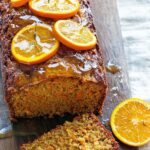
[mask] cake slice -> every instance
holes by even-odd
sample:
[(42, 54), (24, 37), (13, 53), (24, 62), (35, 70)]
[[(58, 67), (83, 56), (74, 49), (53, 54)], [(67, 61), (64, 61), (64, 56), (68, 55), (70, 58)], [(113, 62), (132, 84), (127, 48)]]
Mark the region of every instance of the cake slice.
[(43, 135), (42, 136), (31, 143), (22, 145), (20, 150), (116, 150), (120, 149), (118, 144), (113, 137), (110, 131), (109, 131), (102, 125), (97, 117), (93, 114), (84, 114), (84, 115), (76, 117), (73, 121), (74, 122), (65, 122), (64, 125), (60, 126), (55, 129), (54, 129)]

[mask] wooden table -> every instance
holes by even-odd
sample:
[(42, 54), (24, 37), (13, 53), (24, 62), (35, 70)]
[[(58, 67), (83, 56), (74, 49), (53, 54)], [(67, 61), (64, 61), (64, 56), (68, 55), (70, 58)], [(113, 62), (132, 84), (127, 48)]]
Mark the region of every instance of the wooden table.
[[(108, 124), (109, 118), (112, 111), (116, 105), (125, 99), (130, 97), (130, 90), (128, 80), (125, 57), (123, 48), (121, 32), (120, 27), (118, 14), (117, 9), (116, 0), (90, 0), (93, 13), (95, 17), (94, 20), (97, 29), (97, 33), (100, 40), (100, 44), (101, 44), (104, 51), (105, 64), (106, 64), (109, 68), (110, 64), (116, 66), (120, 69), (120, 71), (114, 74), (110, 72), (107, 72), (107, 76), (109, 84), (109, 91), (106, 102), (104, 107), (103, 114), (100, 118), (105, 126), (110, 129), (109, 125)], [(40, 118), (42, 119), (27, 120), (29, 119), (23, 119), (17, 123), (13, 124), (13, 128), (14, 130), (17, 134), (14, 136), (10, 138), (0, 140), (0, 150), (14, 150), (18, 149), (19, 145), (22, 143), (32, 140), (39, 135), (47, 131), (51, 128), (54, 128), (56, 124), (56, 119), (49, 119), (49, 120)], [(137, 149), (135, 148), (128, 147), (120, 143), (121, 147), (120, 149), (124, 150), (128, 150)], [(61, 123), (65, 120), (61, 118), (57, 118), (57, 123)], [(68, 120), (71, 117), (67, 117)]]

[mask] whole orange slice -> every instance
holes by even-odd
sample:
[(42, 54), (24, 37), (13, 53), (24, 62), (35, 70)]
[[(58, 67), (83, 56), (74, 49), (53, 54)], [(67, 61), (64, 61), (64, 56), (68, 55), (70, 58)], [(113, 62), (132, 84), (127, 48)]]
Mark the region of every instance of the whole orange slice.
[(24, 5), (30, 0), (11, 0), (11, 5), (14, 7), (19, 7)]
[(78, 0), (30, 0), (29, 3), (29, 7), (33, 13), (39, 16), (43, 17), (59, 19), (62, 18), (60, 19), (71, 17), (73, 16), (79, 11), (80, 5)]
[(119, 104), (114, 110), (111, 116), (111, 124), (112, 130), (115, 135), (119, 140), (128, 145), (133, 146), (141, 146), (149, 142), (150, 140), (150, 104), (144, 101), (137, 98), (131, 98)]
[(91, 49), (96, 46), (97, 40), (94, 34), (86, 27), (85, 27), (78, 23), (74, 21), (70, 20), (58, 20), (54, 25), (53, 32), (56, 38), (61, 42), (68, 47), (73, 49), (76, 50), (87, 50)]
[(51, 27), (47, 25), (43, 24), (31, 24), (33, 25), (29, 25), (20, 30), (15, 36), (12, 41), (11, 50), (12, 53), (15, 59), (21, 63), (30, 65), (33, 64), (37, 64), (45, 61), (56, 54), (57, 51), (59, 46), (59, 43), (52, 34), (51, 31)]

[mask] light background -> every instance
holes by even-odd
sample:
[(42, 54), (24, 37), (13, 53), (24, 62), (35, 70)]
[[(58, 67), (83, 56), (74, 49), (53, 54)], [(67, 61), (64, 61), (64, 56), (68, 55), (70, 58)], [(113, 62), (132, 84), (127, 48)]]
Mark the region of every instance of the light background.
[(138, 97), (149, 101), (150, 103), (150, 0), (118, 0), (119, 16), (120, 14), (121, 25), (125, 51), (128, 64), (128, 70), (129, 74), (132, 93), (133, 98), (134, 97)]
[[(131, 88), (132, 96), (133, 97), (137, 97), (146, 100), (150, 102), (150, 0), (118, 0), (118, 6), (122, 32), (126, 57), (127, 62), (128, 66), (129, 79)], [(150, 150), (150, 144), (142, 148), (144, 150)]]

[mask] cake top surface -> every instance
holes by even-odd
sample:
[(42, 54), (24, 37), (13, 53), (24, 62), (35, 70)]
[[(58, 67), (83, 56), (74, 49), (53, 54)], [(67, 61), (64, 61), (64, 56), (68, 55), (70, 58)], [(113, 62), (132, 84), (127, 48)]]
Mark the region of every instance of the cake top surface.
[[(0, 7), (2, 18), (1, 34), (2, 36), (2, 45), (4, 65), (7, 65), (6, 71), (6, 75), (7, 83), (8, 87), (13, 85), (16, 87), (21, 87), (25, 85), (33, 83), (37, 81), (43, 80), (49, 77), (55, 77), (59, 76), (80, 78), (84, 81), (91, 81), (96, 83), (102, 81), (105, 83), (105, 76), (102, 57), (101, 48), (97, 45), (92, 50), (88, 51), (77, 52), (61, 44), (59, 51), (56, 55), (45, 62), (37, 65), (24, 65), (16, 61), (11, 54), (11, 43), (12, 39), (17, 32), (22, 28), (30, 24), (37, 23), (44, 23), (53, 26), (54, 21), (50, 19), (41, 18), (33, 15), (30, 11), (27, 5), (23, 7), (13, 9), (10, 5), (8, 0), (2, 0)], [(80, 0), (81, 7), (80, 10), (72, 19), (80, 23), (84, 26), (87, 26), (96, 35), (94, 24), (93, 26), (93, 21), (89, 4), (86, 0)]]

